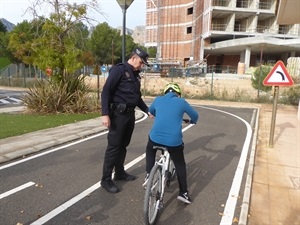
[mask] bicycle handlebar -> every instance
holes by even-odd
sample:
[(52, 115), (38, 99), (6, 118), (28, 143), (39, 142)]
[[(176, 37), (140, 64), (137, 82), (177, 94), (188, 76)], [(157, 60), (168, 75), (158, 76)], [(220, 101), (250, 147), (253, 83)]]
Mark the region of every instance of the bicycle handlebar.
[(183, 122), (186, 123), (196, 124), (194, 122), (189, 119), (187, 119), (183, 118)]

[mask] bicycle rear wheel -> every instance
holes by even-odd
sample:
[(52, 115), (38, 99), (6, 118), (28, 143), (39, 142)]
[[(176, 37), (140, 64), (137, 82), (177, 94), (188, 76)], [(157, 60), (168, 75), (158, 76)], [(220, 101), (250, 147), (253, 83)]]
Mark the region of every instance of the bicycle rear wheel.
[(144, 203), (144, 221), (146, 225), (152, 225), (156, 222), (158, 214), (160, 207), (160, 199), (162, 188), (162, 169), (160, 165), (155, 164), (151, 171), (147, 184), (147, 187), (145, 192)]

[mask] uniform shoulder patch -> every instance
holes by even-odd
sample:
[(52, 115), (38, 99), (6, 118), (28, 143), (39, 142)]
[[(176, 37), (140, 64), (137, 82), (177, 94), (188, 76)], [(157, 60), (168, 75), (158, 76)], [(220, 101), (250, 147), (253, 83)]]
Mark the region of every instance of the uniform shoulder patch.
[(125, 71), (125, 74), (126, 78), (130, 78), (130, 75), (128, 71)]

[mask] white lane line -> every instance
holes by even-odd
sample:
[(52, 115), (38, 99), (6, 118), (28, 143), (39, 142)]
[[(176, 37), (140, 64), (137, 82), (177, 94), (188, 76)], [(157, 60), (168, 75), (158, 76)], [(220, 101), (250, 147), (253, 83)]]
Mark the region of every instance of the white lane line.
[(239, 197), (239, 193), (241, 185), (247, 158), (248, 152), (250, 147), (250, 143), (252, 136), (252, 129), (249, 123), (242, 118), (228, 112), (212, 108), (206, 107), (200, 107), (216, 111), (230, 115), (240, 120), (246, 125), (247, 131), (246, 137), (244, 143), (239, 161), (232, 183), (231, 187), (225, 206), (222, 218), (220, 224), (221, 225), (227, 225), (232, 224), (233, 219), (235, 210), (236, 208), (237, 201)]
[[(97, 183), (82, 192), (68, 201), (61, 205), (56, 208), (44, 216), (30, 224), (33, 225), (41, 225), (45, 223), (56, 216), (64, 211), (71, 206), (78, 202), (82, 199), (90, 194), (94, 191), (98, 189), (101, 186), (99, 181)], [(145, 153), (140, 156), (127, 164), (124, 166), (125, 170), (126, 170), (131, 167), (138, 163), (140, 161), (144, 159), (146, 154)], [(113, 173), (112, 177), (114, 175)]]
[(0, 102), (4, 104), (9, 104), (10, 102), (4, 99), (0, 99)]
[(12, 100), (18, 103), (21, 103), (22, 101), (22, 100), (12, 97), (8, 97), (8, 99)]
[(22, 163), (33, 159), (36, 158), (49, 154), (56, 151), (61, 150), (66, 148), (80, 143), (94, 138), (105, 134), (109, 132), (108, 131), (104, 131), (104, 132), (99, 133), (77, 141), (71, 142), (73, 143), (66, 144), (56, 148), (31, 156), (28, 157), (11, 163), (1, 166), (0, 165), (0, 170), (2, 170)]
[(39, 219), (30, 224), (32, 225), (41, 225), (45, 223), (68, 208), (88, 195), (100, 187), (100, 183), (98, 182), (92, 186), (79, 194), (63, 204), (53, 210)]
[[(247, 174), (246, 182), (245, 186), (243, 199), (241, 209), (239, 220), (239, 224), (237, 225), (246, 225), (247, 223), (249, 209), (252, 185), (252, 180), (253, 176), (255, 159), (258, 130), (258, 125), (260, 112), (259, 108), (257, 109), (256, 110), (256, 118), (254, 127), (254, 132), (253, 136), (251, 149), (249, 163)], [(253, 125), (254, 121), (255, 111), (254, 111), (252, 116), (251, 125)]]
[[(100, 183), (101, 182), (98, 182), (92, 186), (79, 194), (56, 208), (50, 212), (32, 223), (30, 224), (33, 225), (41, 225), (47, 222), (51, 219), (53, 218), (64, 211), (71, 206), (78, 202), (85, 197), (90, 194), (101, 186)], [(146, 154), (144, 152), (143, 154), (135, 159), (124, 166), (125, 170), (133, 166), (145, 158)], [(183, 132), (194, 125), (195, 124), (190, 124), (190, 125), (186, 127), (182, 130)]]
[(18, 192), (22, 190), (31, 186), (35, 185), (35, 183), (33, 182), (29, 182), (13, 189), (2, 194), (0, 194), (0, 199), (4, 198), (8, 196)]

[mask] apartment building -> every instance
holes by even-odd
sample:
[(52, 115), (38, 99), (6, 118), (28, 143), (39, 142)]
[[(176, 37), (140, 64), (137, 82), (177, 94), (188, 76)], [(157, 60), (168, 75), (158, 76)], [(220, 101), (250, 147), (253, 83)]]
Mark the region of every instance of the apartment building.
[(257, 66), (261, 63), (273, 63), (279, 60), (285, 61), (290, 57), (300, 57), (300, 24), (284, 25), (278, 24), (276, 20), (276, 10), (278, 6), (278, 0), (147, 0), (146, 5), (146, 22), (145, 47), (156, 46), (158, 50), (156, 60), (157, 62), (185, 66), (192, 64), (206, 62), (208, 66), (212, 65), (219, 66), (230, 66), (237, 67), (240, 63), (246, 69), (252, 66)]

